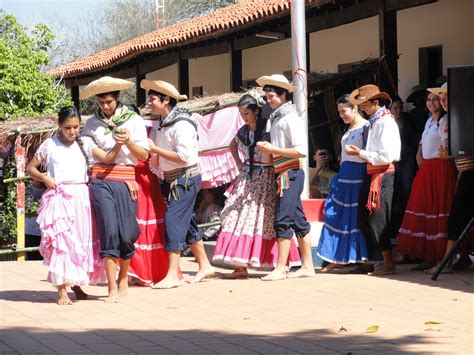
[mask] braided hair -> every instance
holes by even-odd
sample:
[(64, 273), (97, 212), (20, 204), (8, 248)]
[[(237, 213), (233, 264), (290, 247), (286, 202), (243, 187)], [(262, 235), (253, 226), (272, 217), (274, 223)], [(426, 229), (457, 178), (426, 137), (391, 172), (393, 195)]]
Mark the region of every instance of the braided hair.
[(264, 102), (262, 98), (256, 93), (248, 93), (243, 95), (240, 99), (238, 103), (238, 108), (247, 108), (256, 113), (256, 129), (254, 135), (254, 139), (252, 143), (250, 140), (250, 127), (246, 125), (243, 128), (243, 134), (238, 136), (243, 144), (247, 146), (249, 150), (249, 157), (250, 161), (249, 172), (250, 177), (252, 176), (255, 148), (257, 142), (261, 140), (265, 133), (266, 126), (267, 120), (263, 118), (262, 113), (262, 107), (261, 107)]
[[(79, 119), (79, 123), (81, 121), (81, 117), (80, 113), (76, 107), (72, 106), (67, 106), (62, 108), (61, 108), (58, 114), (58, 122), (60, 125), (64, 123), (67, 119), (75, 117)], [(88, 175), (90, 175), (90, 163), (89, 158), (84, 148), (82, 140), (77, 135), (76, 140), (76, 141), (84, 158), (86, 163), (87, 171)]]

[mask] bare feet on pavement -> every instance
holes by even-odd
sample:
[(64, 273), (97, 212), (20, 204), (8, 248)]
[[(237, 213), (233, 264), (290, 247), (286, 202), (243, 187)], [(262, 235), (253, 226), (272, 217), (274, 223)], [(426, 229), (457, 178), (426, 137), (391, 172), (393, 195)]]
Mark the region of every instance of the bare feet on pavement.
[(249, 276), (247, 269), (243, 267), (238, 267), (240, 268), (236, 268), (231, 274), (227, 274), (222, 277), (225, 279), (243, 279), (248, 278), (248, 274)]
[(319, 271), (322, 273), (325, 273), (330, 272), (335, 269), (343, 268), (346, 265), (340, 264), (330, 263)]
[(181, 280), (172, 276), (167, 275), (164, 279), (157, 283), (152, 286), (150, 286), (154, 289), (168, 289), (175, 288), (181, 285)]
[(295, 272), (288, 275), (289, 278), (296, 278), (309, 277), (313, 277), (315, 276), (315, 272), (314, 268), (304, 268), (302, 267)]
[(124, 298), (127, 296), (128, 292), (128, 278), (124, 278), (126, 279), (119, 281), (118, 286), (118, 297), (120, 298)]
[(199, 270), (192, 281), (189, 283), (197, 283), (205, 279), (206, 278), (213, 276), (215, 274), (215, 270), (213, 267), (209, 267), (203, 270)]
[(66, 288), (62, 288), (58, 290), (58, 295), (57, 304), (60, 305), (71, 305), (73, 304), (72, 300), (68, 296)]
[(104, 300), (105, 303), (118, 303), (119, 301), (119, 297), (118, 290), (116, 289), (109, 291), (109, 294)]
[(278, 269), (275, 268), (271, 273), (261, 278), (261, 280), (266, 281), (274, 281), (283, 280), (287, 278), (286, 270), (282, 270)]

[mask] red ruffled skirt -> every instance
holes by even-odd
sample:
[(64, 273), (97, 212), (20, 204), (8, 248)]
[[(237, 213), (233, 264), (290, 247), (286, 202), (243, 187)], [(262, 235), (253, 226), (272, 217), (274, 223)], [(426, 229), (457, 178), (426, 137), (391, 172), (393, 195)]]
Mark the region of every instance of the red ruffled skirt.
[(147, 286), (157, 283), (166, 276), (168, 269), (168, 254), (165, 249), (165, 240), (164, 217), (166, 206), (163, 200), (159, 183), (157, 177), (151, 173), (148, 167), (148, 162), (139, 162), (135, 169), (136, 180), (139, 186), (139, 194), (137, 206), (137, 218), (140, 230), (140, 235), (135, 244), (136, 252), (131, 260), (128, 275), (135, 277), (142, 285)]
[(457, 174), (453, 160), (444, 159), (429, 159), (424, 160), (413, 182), (410, 196), (403, 220), (397, 239), (397, 249), (402, 254), (414, 258), (420, 258), (427, 262), (434, 263), (439, 262), (444, 257), (446, 249), (448, 219), (456, 186)]

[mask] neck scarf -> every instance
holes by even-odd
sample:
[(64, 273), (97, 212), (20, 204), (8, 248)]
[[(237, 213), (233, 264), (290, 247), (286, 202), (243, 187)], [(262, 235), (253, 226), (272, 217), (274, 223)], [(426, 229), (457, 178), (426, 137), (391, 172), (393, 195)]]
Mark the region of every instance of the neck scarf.
[(388, 112), (390, 115), (390, 113), (386, 108), (385, 106), (382, 106), (379, 110), (370, 116), (368, 118), (370, 125), (371, 128), (375, 122), (381, 117)]
[(107, 126), (106, 133), (110, 133), (111, 132), (115, 133), (120, 126), (131, 118), (137, 114), (128, 108), (128, 107), (120, 103), (118, 103), (116, 108), (115, 115), (110, 118), (106, 118), (102, 111), (98, 108), (95, 114), (96, 117)]

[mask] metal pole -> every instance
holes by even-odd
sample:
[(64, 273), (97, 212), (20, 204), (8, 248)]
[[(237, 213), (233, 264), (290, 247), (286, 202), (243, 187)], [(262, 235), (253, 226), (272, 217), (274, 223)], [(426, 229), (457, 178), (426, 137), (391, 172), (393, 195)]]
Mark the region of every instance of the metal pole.
[(302, 199), (308, 199), (309, 195), (308, 142), (308, 121), (307, 82), (306, 43), (305, 8), (305, 0), (291, 0), (291, 17), (292, 39), (292, 59), (293, 81), (296, 89), (293, 95), (293, 100), (304, 127), (306, 134), (304, 137), (307, 155), (303, 160), (303, 167), (305, 174), (306, 180), (302, 194)]

